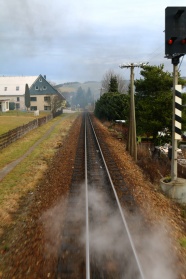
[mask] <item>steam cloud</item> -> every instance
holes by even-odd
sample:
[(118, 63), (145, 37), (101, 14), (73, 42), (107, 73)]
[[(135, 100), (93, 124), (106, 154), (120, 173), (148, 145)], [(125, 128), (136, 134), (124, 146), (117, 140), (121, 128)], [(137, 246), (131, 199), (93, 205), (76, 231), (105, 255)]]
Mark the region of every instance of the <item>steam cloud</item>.
[[(104, 268), (103, 265), (105, 262), (105, 257), (112, 260), (107, 261), (108, 266), (104, 267), (113, 272), (117, 272), (118, 269), (124, 269), (123, 274), (123, 278), (130, 278), (134, 267), (135, 261), (128, 243), (128, 240), (126, 232), (123, 237), (123, 226), (120, 221), (120, 217), (115, 209), (110, 206), (108, 201), (102, 194), (92, 189), (89, 193), (89, 205), (90, 223), (89, 227), (90, 231), (89, 235), (90, 241), (90, 248), (91, 258), (96, 259), (96, 262), (100, 268)], [(176, 265), (176, 257), (171, 247), (170, 241), (165, 229), (165, 220), (162, 220), (162, 223), (150, 229), (150, 231), (144, 228), (141, 217), (133, 214), (129, 215), (125, 213), (125, 214), (136, 249), (145, 279), (149, 278), (154, 279), (176, 279), (179, 271)], [(66, 203), (62, 199), (58, 205), (46, 212), (42, 218), (46, 231), (47, 237), (46, 250), (48, 254), (54, 253), (54, 250), (58, 250), (63, 219), (62, 214), (65, 210)], [(76, 222), (85, 218), (84, 211), (80, 210), (80, 207), (84, 198), (84, 188), (78, 198), (79, 202), (77, 208), (74, 208), (74, 214), (71, 221)], [(123, 256), (130, 259), (130, 265), (126, 266), (123, 266)], [(80, 243), (86, 244), (85, 243), (86, 236), (84, 232), (79, 238)], [(119, 258), (120, 260), (118, 265)]]
[(61, 239), (61, 233), (63, 226), (64, 214), (65, 212), (66, 202), (64, 199), (60, 199), (58, 203), (52, 208), (48, 210), (41, 216), (40, 220), (43, 225), (45, 233), (45, 239), (46, 239), (44, 252), (46, 257), (54, 256), (55, 257), (57, 256), (58, 250), (62, 240)]

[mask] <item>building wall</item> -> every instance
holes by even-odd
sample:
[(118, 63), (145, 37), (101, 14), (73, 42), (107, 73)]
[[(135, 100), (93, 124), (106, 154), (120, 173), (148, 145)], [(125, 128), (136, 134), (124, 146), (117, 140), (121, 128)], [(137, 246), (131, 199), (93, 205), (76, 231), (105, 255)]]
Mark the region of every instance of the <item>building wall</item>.
[[(51, 96), (49, 95), (30, 95), (31, 98), (30, 107), (31, 110), (40, 110), (42, 111), (47, 110), (51, 110), (50, 102), (51, 100)], [(34, 99), (36, 100), (33, 100)]]
[[(23, 95), (22, 96), (16, 95), (18, 96), (8, 96), (9, 102), (10, 104), (11, 102), (15, 103), (15, 109), (24, 110), (25, 110), (25, 99)], [(1, 96), (4, 97), (8, 97), (6, 96)]]
[(9, 101), (0, 101), (0, 111), (4, 112), (9, 111)]

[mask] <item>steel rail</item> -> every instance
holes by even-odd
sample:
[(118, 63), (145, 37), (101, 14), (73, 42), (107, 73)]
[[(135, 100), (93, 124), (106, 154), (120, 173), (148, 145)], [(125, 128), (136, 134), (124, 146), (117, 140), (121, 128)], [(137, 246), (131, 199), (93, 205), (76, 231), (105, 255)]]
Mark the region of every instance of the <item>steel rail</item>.
[(90, 279), (90, 257), (89, 240), (89, 213), (88, 206), (89, 208), (88, 195), (88, 187), (87, 170), (87, 144), (86, 135), (87, 137), (86, 128), (86, 115), (85, 117), (85, 202), (86, 226), (86, 279)]
[(102, 159), (105, 165), (106, 171), (114, 193), (121, 216), (124, 226), (126, 230), (129, 241), (133, 252), (136, 263), (138, 267), (141, 278), (141, 279), (145, 279), (144, 273), (143, 272), (142, 267), (137, 254), (132, 237), (124, 215), (123, 209), (122, 208), (117, 194), (110, 174), (103, 154), (101, 148), (100, 144), (93, 126), (92, 122), (90, 118), (90, 116), (88, 116), (93, 132), (99, 148)]

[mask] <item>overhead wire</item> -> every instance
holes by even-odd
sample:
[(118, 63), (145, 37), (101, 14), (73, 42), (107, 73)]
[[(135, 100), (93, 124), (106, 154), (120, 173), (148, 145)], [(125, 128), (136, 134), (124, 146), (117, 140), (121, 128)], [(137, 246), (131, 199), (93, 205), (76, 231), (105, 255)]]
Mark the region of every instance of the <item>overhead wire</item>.
[[(152, 52), (148, 55), (147, 54), (144, 58), (140, 59), (145, 62), (149, 62), (148, 63), (154, 59), (152, 58), (159, 56), (161, 53), (162, 55), (162, 43), (161, 46), (159, 46)], [(137, 70), (136, 68), (136, 74), (134, 75), (139, 76), (141, 70), (139, 67)]]
[(150, 61), (155, 57), (156, 57), (162, 53), (162, 45), (160, 46), (153, 51), (153, 52), (148, 55), (148, 61)]
[(152, 52), (148, 54), (145, 58), (145, 60), (149, 61), (148, 62), (152, 61), (152, 59), (162, 54), (163, 46), (164, 45), (160, 44), (162, 45), (157, 48)]
[[(162, 52), (163, 54), (163, 44), (157, 48), (151, 53), (147, 56), (145, 57), (144, 61), (146, 61), (150, 63), (153, 59), (161, 55), (162, 59), (163, 57)], [(182, 65), (183, 60), (185, 55), (183, 55), (179, 64), (178, 70), (180, 71), (180, 69)]]
[(180, 61), (178, 70), (180, 70), (180, 68), (184, 58), (184, 54), (182, 57), (181, 63)]
[[(150, 53), (142, 58), (141, 60), (145, 62), (149, 62), (149, 63), (153, 61), (151, 60), (155, 60), (153, 59), (159, 57), (162, 58), (162, 64), (164, 64), (166, 65), (166, 61), (165, 63), (163, 63), (163, 58), (165, 58), (163, 49), (164, 45), (163, 42), (162, 44), (158, 46), (155, 50)], [(180, 70), (180, 68), (181, 68), (184, 57), (183, 55), (181, 61), (179, 64), (179, 68), (178, 70)], [(139, 74), (140, 68), (136, 69), (136, 75), (139, 76)]]

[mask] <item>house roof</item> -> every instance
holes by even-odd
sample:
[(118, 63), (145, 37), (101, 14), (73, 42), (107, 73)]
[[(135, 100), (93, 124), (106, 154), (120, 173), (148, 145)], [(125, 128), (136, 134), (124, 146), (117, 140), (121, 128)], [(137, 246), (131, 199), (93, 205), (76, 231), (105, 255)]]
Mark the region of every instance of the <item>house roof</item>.
[[(38, 77), (39, 76), (0, 76), (0, 96), (12, 95), (15, 96), (20, 95), (24, 95), (25, 93), (25, 86), (27, 83), (29, 87), (33, 84)], [(19, 90), (16, 90), (16, 87), (19, 87)]]
[(39, 76), (0, 76), (0, 97), (17, 96), (24, 96), (25, 92), (25, 88), (26, 84), (28, 84), (30, 91), (31, 95), (34, 94), (38, 93), (33, 87), (34, 84), (37, 84), (39, 79), (45, 80), (45, 83), (47, 83), (51, 89), (50, 88), (49, 93), (47, 90), (49, 89), (43, 91), (39, 91), (39, 94), (47, 94), (51, 93), (50, 90), (56, 94), (57, 94), (64, 100), (65, 100), (64, 96), (47, 81), (45, 75), (43, 78), (42, 75), (37, 75)]

